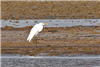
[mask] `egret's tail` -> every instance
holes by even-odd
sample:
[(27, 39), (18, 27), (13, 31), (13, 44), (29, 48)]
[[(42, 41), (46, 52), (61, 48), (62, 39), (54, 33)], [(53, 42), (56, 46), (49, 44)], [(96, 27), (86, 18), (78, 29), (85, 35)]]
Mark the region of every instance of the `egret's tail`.
[(31, 41), (28, 36), (27, 41), (31, 42), (29, 41)]
[(29, 41), (30, 42), (32, 38), (30, 35), (29, 35), (27, 39), (27, 41)]

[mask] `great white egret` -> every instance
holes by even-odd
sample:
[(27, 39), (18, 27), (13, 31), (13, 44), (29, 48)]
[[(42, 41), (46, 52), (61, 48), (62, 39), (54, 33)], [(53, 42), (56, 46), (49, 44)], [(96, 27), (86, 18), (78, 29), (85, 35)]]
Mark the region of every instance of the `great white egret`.
[[(40, 23), (38, 24), (37, 24), (32, 28), (28, 37), (27, 40), (28, 41), (30, 42), (32, 39), (33, 38), (40, 32), (42, 31), (43, 27), (43, 25), (47, 25), (47, 23)], [(37, 48), (37, 44), (36, 42), (36, 46)]]

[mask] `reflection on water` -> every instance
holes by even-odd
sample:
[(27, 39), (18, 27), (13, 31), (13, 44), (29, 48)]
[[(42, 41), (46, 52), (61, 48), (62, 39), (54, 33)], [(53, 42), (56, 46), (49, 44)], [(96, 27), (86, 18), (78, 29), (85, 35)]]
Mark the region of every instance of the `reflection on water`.
[(23, 55), (15, 54), (17, 55), (11, 54), (3, 54), (2, 53), (1, 58), (100, 58), (100, 55), (88, 54), (68, 54), (68, 56), (37, 56), (39, 55), (35, 56)]

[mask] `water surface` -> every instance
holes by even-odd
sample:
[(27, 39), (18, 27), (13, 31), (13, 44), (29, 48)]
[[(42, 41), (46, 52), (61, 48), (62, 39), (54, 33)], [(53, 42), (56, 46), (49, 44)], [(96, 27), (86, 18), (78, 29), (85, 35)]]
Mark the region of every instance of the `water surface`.
[[(8, 26), (12, 26), (16, 28), (18, 28), (28, 26), (33, 26), (38, 23), (43, 22), (47, 23), (49, 24), (43, 27), (69, 27), (81, 25), (84, 26), (99, 26), (100, 24), (100, 19), (32, 19), (34, 20), (30, 19), (32, 20), (1, 20), (1, 27), (5, 27), (7, 25)], [(19, 22), (16, 22), (17, 21)]]

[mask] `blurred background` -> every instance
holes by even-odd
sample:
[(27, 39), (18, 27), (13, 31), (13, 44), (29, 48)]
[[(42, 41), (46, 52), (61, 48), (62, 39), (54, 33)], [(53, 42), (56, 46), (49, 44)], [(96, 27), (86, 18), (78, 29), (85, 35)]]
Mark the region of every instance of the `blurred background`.
[(22, 19), (96, 19), (100, 18), (100, 4), (99, 6), (100, 2), (98, 1), (2, 1), (1, 4), (1, 19), (11, 19), (15, 20)]

